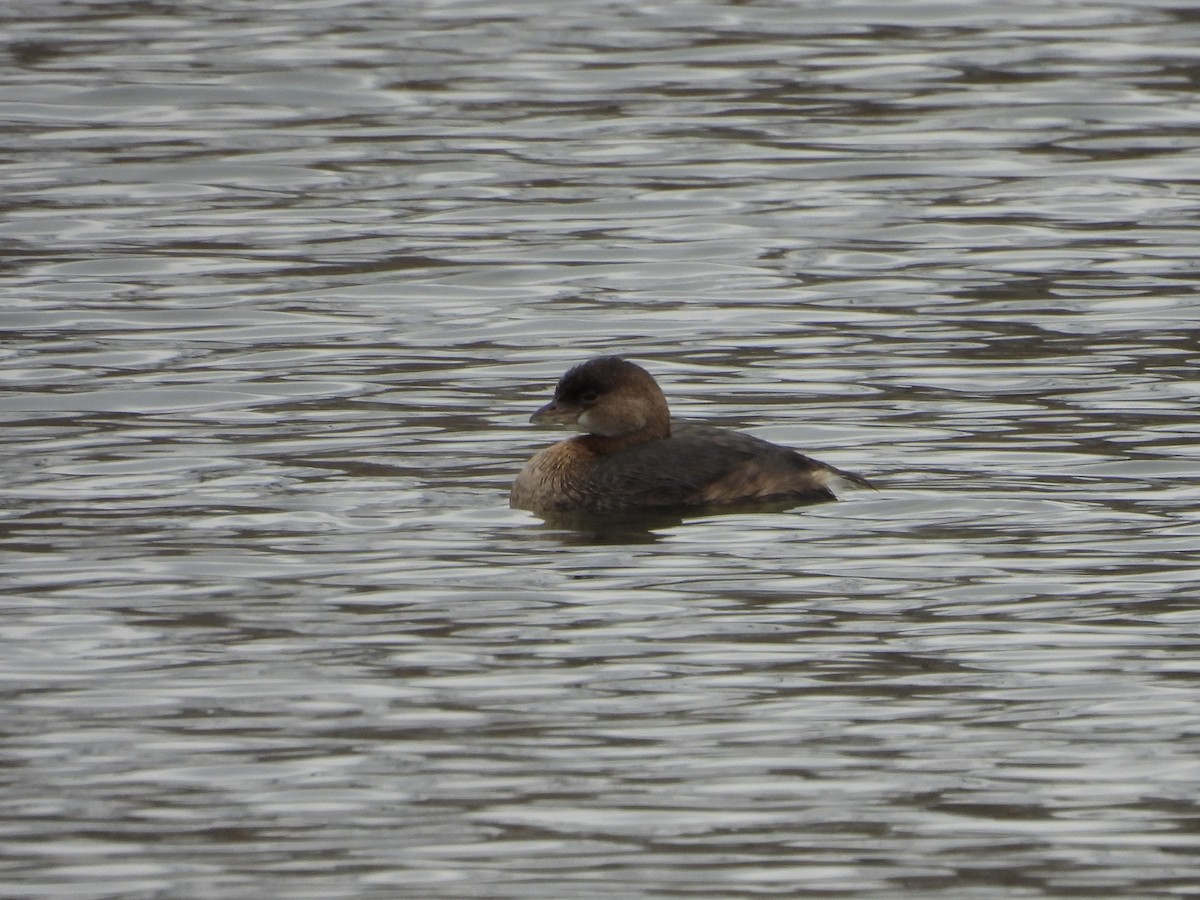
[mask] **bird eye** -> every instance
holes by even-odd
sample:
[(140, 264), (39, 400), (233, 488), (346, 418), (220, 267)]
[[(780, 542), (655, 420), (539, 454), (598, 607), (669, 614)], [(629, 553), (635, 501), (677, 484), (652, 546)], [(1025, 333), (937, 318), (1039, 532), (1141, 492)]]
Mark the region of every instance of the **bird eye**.
[(597, 391), (593, 390), (587, 390), (580, 395), (581, 402), (585, 404), (590, 404), (595, 402), (599, 396)]

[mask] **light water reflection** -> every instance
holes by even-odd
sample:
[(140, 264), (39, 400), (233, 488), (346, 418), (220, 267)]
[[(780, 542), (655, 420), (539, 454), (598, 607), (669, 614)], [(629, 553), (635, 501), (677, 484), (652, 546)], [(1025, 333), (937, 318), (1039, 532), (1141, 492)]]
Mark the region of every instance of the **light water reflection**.
[[(463, 897), (760, 896), (949, 897), (1181, 896), (1197, 883), (1197, 462), (1197, 20), (1186, 3), (654, 4), (425, 3), (112, 5), (20, 3), (6, 7), (3, 324), (3, 640), (5, 809), (0, 816), (0, 893), (7, 897)], [(745, 429), (871, 477), (886, 489), (787, 512), (751, 511), (581, 531), (506, 508), (506, 489), (521, 460), (555, 437), (525, 420), (566, 366), (605, 351), (651, 363), (679, 413)]]

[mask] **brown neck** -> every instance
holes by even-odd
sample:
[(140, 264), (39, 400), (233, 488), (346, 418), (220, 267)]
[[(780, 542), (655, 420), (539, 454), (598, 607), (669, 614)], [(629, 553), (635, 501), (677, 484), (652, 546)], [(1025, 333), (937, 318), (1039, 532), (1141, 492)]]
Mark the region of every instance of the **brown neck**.
[(575, 439), (585, 446), (590, 453), (597, 455), (606, 455), (639, 444), (664, 439), (670, 436), (671, 431), (669, 417), (658, 421), (648, 423), (640, 429), (624, 434), (613, 436), (590, 434), (582, 435)]

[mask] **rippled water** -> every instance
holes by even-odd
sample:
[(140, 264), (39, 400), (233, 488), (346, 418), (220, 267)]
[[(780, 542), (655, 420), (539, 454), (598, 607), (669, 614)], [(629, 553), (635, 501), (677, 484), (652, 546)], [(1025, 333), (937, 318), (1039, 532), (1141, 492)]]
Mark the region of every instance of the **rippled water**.
[[(1177, 897), (1200, 883), (1200, 650), (1196, 339), (1200, 324), (1200, 21), (1191, 2), (871, 3), (200, 2), (184, 4), (18, 0), (3, 7), (3, 291), (3, 693), (0, 894), (10, 898), (713, 897)], [(565, 366), (600, 352), (628, 353), (658, 374), (677, 412), (740, 427), (872, 477), (884, 489), (805, 509), (569, 530), (506, 508), (506, 488), (523, 459), (555, 437), (526, 423)]]

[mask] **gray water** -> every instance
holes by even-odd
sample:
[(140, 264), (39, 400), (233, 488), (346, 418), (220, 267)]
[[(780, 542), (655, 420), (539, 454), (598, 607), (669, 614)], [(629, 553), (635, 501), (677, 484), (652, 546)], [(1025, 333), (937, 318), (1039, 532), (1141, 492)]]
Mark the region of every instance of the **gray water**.
[[(1200, 464), (1196, 452), (1200, 310), (1200, 19), (1191, 0), (1024, 2), (311, 2), (14, 0), (1, 9), (3, 368), (0, 895), (6, 898), (996, 898), (1193, 896), (1200, 879)], [(799, 509), (570, 530), (507, 508), (506, 489), (523, 459), (558, 436), (526, 422), (567, 365), (611, 351), (634, 357), (658, 375), (677, 413), (743, 429), (869, 476), (882, 488)]]

